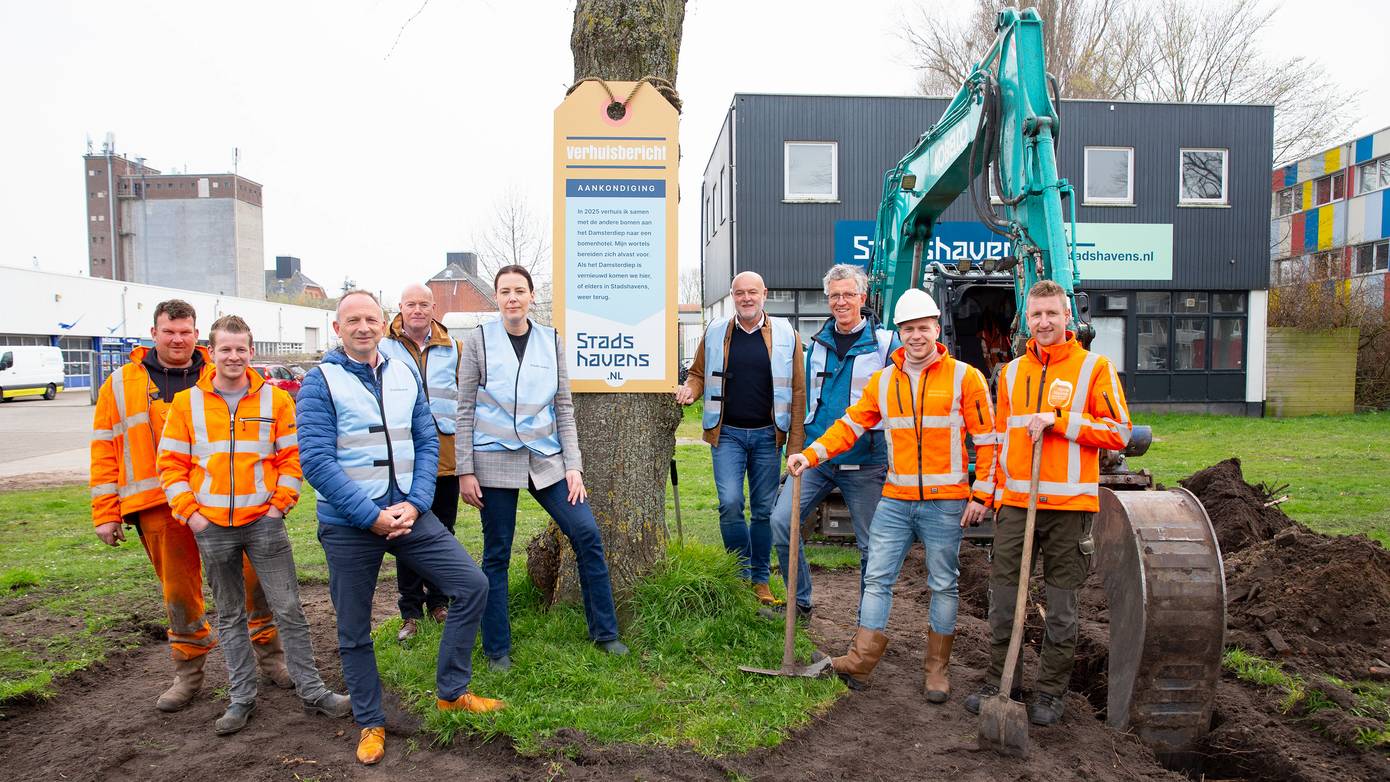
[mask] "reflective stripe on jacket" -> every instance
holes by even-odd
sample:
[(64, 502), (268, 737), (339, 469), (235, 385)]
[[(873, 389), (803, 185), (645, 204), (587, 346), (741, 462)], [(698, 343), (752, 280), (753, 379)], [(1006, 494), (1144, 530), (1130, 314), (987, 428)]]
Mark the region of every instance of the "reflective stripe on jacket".
[[(925, 370), (914, 395), (911, 379), (902, 369), (906, 348), (899, 348), (890, 356), (890, 365), (871, 377), (859, 401), (802, 453), (814, 466), (845, 451), (876, 424), (883, 422), (887, 441), (888, 471), (883, 490), (884, 497), (906, 500), (973, 499), (988, 504), (992, 498), (996, 436), (991, 415), (991, 405), (986, 381), (978, 369), (951, 357), (943, 344), (936, 345), (939, 358)], [(975, 446), (977, 481), (968, 484), (968, 459), (964, 436), (969, 433)]]
[(319, 365), (337, 413), (337, 439), (336, 458), (345, 475), (356, 483), (368, 497), (375, 499), (388, 493), (393, 473), (396, 484), (402, 493), (409, 494), (413, 483), (415, 452), (412, 430), (412, 416), (420, 384), (406, 363), (383, 356), (380, 397), (340, 365), (327, 363)]
[(476, 451), (518, 451), (525, 447), (542, 456), (554, 456), (562, 451), (557, 431), (554, 402), (559, 386), (557, 341), (556, 330), (528, 321), (530, 328), (522, 360), (518, 360), (503, 322), (499, 319), (481, 326), (483, 353), (483, 372), (477, 392), (474, 414), (473, 446)]
[(410, 367), (422, 384), (439, 433), (446, 435), (455, 434), (458, 402), (457, 381), (461, 353), (456, 342), (451, 338), (447, 346), (428, 344), (423, 349), (425, 369), (424, 377), (420, 376), (419, 363), (414, 353), (397, 338), (389, 335), (378, 344), (378, 351), (392, 359), (398, 360)]
[[(773, 390), (773, 420), (778, 430), (787, 434), (791, 428), (791, 414), (793, 367), (798, 340), (797, 333), (786, 320), (766, 315), (772, 327), (772, 344), (770, 359)], [(704, 338), (704, 367), (708, 374), (704, 387), (702, 427), (707, 430), (718, 426), (722, 419), (723, 379), (727, 370), (726, 337), (733, 321), (732, 317), (713, 322), (709, 327)]]
[[(157, 467), (157, 434), (163, 429), (170, 402), (150, 398), (156, 396), (147, 371), (142, 363), (151, 348), (139, 347), (132, 351), (129, 363), (124, 364), (107, 378), (100, 390), (93, 418), (93, 430), (90, 445), (90, 487), (93, 523), (97, 525), (121, 521), (127, 515), (167, 503)], [(206, 348), (196, 347), (204, 359), (204, 377), (212, 372), (212, 363)]]
[(272, 506), (287, 514), (297, 502), (302, 481), (293, 401), (287, 393), (268, 384), (256, 371), (247, 368), (249, 387), (233, 415), (213, 385), (213, 374), (205, 375), (194, 387), (175, 395), (161, 439), (158, 465), (164, 492), (175, 517), (185, 523), (196, 510), (214, 524), (229, 526), (247, 525), (263, 516)]
[(1038, 502), (1039, 508), (1091, 512), (1098, 511), (1099, 449), (1122, 450), (1128, 443), (1132, 428), (1123, 391), (1112, 363), (1102, 355), (1081, 348), (1070, 331), (1063, 343), (1043, 348), (1030, 339), (1024, 354), (1010, 362), (1000, 375), (995, 423), (1002, 445), (996, 492), (996, 503), (1018, 507), (1027, 507), (1031, 473), (1032, 443), (1025, 426), (1035, 412), (1054, 412), (1057, 422), (1044, 432)]

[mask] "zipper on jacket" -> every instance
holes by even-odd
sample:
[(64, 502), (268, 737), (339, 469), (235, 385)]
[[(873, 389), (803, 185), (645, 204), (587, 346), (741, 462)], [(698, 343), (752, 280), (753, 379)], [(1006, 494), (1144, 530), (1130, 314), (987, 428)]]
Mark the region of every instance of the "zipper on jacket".
[(977, 418), (981, 426), (984, 426), (984, 424), (980, 402), (979, 404), (978, 398), (975, 402), (975, 406), (977, 414)]
[[(914, 433), (917, 441), (918, 451), (918, 462), (916, 469), (919, 486), (919, 500), (925, 500), (925, 487), (922, 475), (923, 465), (923, 448), (921, 418), (918, 413), (918, 402), (909, 392), (909, 398), (912, 402), (912, 415), (914, 423)], [(927, 381), (925, 368), (921, 376), (919, 392), (922, 396), (921, 407), (925, 408), (925, 394)]]
[(1118, 422), (1119, 421), (1119, 417), (1116, 412), (1106, 391), (1102, 391), (1102, 395), (1108, 409), (1109, 409), (1112, 419)]
[(237, 409), (232, 409), (227, 399), (218, 395), (229, 408), (229, 437), (230, 441), (229, 452), (229, 487), (228, 526), (234, 526), (235, 486), (235, 444), (236, 440), (235, 433), (236, 417)]

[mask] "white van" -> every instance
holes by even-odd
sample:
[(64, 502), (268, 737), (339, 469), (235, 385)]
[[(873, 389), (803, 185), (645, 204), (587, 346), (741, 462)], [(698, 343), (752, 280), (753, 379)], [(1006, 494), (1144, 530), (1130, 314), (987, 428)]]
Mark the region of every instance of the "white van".
[(52, 399), (63, 390), (65, 378), (62, 353), (58, 347), (44, 346), (0, 346), (0, 401), (8, 401), (17, 397), (41, 395), (46, 399)]

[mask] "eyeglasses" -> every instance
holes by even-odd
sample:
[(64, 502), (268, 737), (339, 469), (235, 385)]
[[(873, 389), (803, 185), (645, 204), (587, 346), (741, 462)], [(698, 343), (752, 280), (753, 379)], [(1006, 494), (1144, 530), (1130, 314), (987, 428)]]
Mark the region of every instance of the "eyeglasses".
[(864, 294), (857, 293), (839, 293), (829, 294), (827, 297), (830, 302), (845, 301), (851, 301), (863, 295)]

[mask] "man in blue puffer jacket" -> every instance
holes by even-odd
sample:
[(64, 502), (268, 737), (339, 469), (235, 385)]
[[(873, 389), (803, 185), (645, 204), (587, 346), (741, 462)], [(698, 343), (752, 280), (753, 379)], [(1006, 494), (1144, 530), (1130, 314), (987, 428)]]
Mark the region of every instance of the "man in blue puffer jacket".
[(438, 652), (436, 690), (439, 709), (481, 712), (502, 708), (502, 702), (468, 693), (472, 651), (488, 590), (486, 578), (459, 542), (431, 512), (439, 445), (434, 419), (418, 379), (404, 363), (386, 358), (376, 349), (386, 327), (383, 310), (374, 295), (352, 290), (340, 299), (333, 327), (344, 344), (326, 355), (321, 365), (307, 374), (297, 398), (298, 441), (305, 477), (317, 491), (318, 536), (327, 558), (331, 596), (337, 616), (340, 657), (356, 723), (362, 728), (356, 755), (364, 765), (379, 762), (384, 754), (385, 718), (370, 626), (373, 593), (383, 556), (388, 552), (435, 585), (451, 601)]

